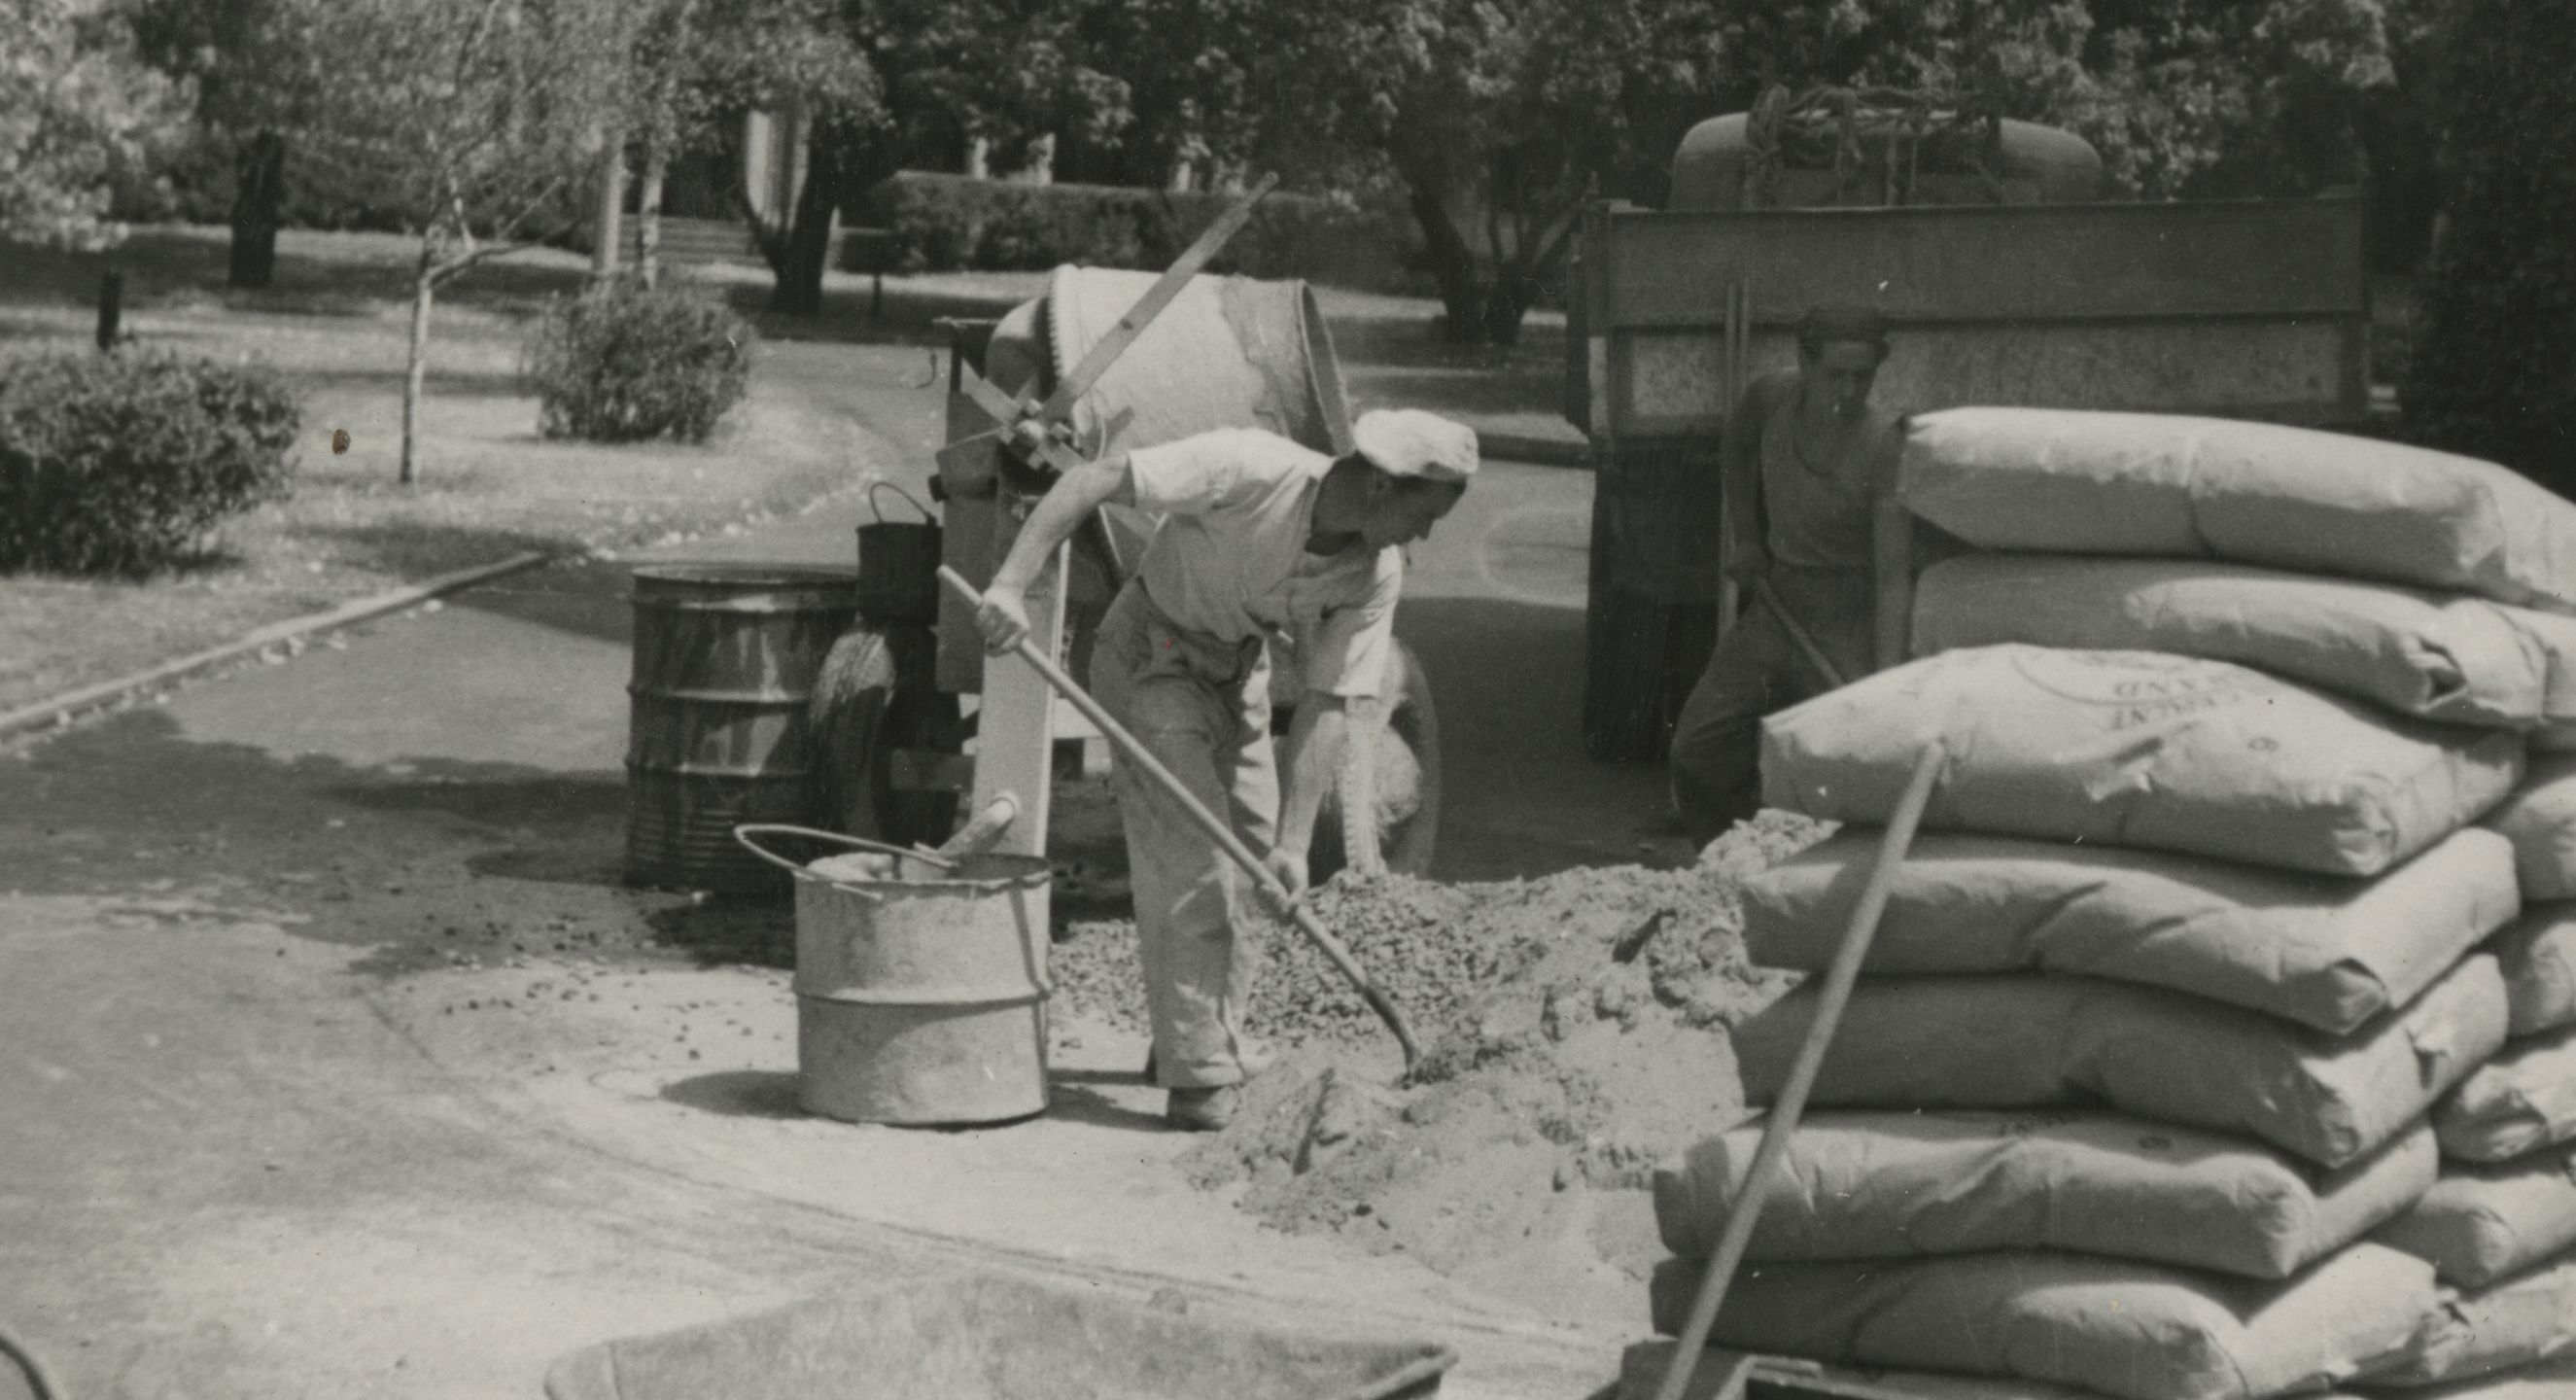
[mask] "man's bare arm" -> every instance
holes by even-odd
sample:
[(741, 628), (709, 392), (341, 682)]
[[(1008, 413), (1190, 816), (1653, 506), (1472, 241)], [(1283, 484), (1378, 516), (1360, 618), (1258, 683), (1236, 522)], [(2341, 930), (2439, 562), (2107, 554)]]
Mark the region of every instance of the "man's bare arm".
[(1133, 504), (1133, 478), (1127, 453), (1116, 453), (1063, 475), (1038, 501), (987, 589), (976, 619), (990, 649), (997, 654), (1010, 649), (1031, 630), (1024, 596), (1048, 562), (1089, 516), (1105, 504)]
[(1331, 788), (1349, 737), (1348, 702), (1344, 697), (1310, 689), (1299, 701), (1283, 746), (1281, 804), (1276, 852), (1294, 861), (1293, 871), (1278, 870), (1293, 892), (1303, 888), (1313, 833), (1325, 793)]

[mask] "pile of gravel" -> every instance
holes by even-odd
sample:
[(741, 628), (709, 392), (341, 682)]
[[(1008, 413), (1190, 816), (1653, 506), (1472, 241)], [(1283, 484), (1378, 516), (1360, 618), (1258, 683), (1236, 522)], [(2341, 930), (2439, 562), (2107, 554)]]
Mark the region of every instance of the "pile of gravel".
[[(1742, 875), (1818, 839), (1819, 825), (1780, 813), (1770, 813), (1719, 843), (1695, 869), (1660, 871), (1632, 866), (1573, 870), (1540, 879), (1449, 885), (1394, 874), (1364, 883), (1340, 876), (1311, 896), (1311, 908), (1404, 1012), (1435, 1061), (1486, 1054), (1490, 1049), (1441, 1047), (1489, 994), (1563, 949), (1593, 949), (1579, 960), (1605, 969), (1586, 1014), (1618, 1016), (1648, 1001), (1662, 1003), (1691, 1025), (1714, 1025), (1733, 1014), (1743, 980), (1734, 887)], [(1291, 926), (1266, 926), (1258, 945), (1260, 966), (1244, 1029), (1278, 1047), (1367, 1042), (1386, 1034), (1372, 1010), (1328, 959)], [(1132, 921), (1073, 922), (1050, 961), (1059, 1003), (1130, 1029), (1143, 1029), (1146, 1019)]]

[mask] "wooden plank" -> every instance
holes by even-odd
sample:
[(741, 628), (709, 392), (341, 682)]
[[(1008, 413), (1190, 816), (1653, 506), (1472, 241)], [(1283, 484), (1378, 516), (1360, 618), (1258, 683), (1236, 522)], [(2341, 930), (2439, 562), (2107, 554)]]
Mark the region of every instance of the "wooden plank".
[[(990, 657), (978, 647), (975, 654), (984, 656), (972, 796), (966, 812), (980, 812), (1005, 792), (1017, 798), (1021, 812), (990, 849), (1002, 853), (1045, 855), (1054, 771), (1054, 691), (1034, 669), (1013, 656)], [(1069, 546), (1060, 546), (1027, 594), (1032, 641), (1049, 657), (1062, 657), (1064, 644), (1066, 580)], [(997, 562), (1008, 554), (1024, 513), (1024, 502), (1011, 502), (996, 513), (991, 557)]]
[(1756, 324), (1787, 325), (1808, 306), (1825, 301), (1866, 300), (1899, 322), (2006, 321), (2217, 315), (2365, 315), (2361, 206), (2356, 199), (1609, 214), (1589, 226), (1587, 281), (1595, 285), (1592, 329), (1714, 325), (1723, 321), (1725, 289), (1736, 276), (1749, 276), (1757, 288)]
[[(2193, 413), (2307, 424), (2355, 420), (2352, 359), (2362, 345), (2345, 322), (2307, 318), (1943, 325), (1897, 331), (1873, 398), (1890, 413), (1911, 413), (1967, 404)], [(1624, 333), (1612, 342), (1608, 424), (1624, 439), (1710, 439), (1723, 428), (1726, 344), (1720, 322), (1685, 333), (1666, 331)], [(1755, 375), (1795, 364), (1793, 335), (1777, 328), (1757, 331), (1748, 359)]]

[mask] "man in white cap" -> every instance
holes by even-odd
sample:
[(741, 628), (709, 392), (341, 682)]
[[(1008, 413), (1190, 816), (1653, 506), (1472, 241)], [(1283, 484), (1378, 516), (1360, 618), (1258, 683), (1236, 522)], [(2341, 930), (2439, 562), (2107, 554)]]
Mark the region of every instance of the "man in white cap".
[[(1291, 892), (1303, 893), (1313, 825), (1339, 762), (1349, 701), (1375, 697), (1387, 674), (1405, 545), (1425, 537), (1456, 504), (1479, 463), (1473, 431), (1427, 412), (1369, 412), (1354, 425), (1355, 451), (1336, 459), (1261, 429), (1225, 429), (1102, 458), (1064, 475), (1037, 504), (986, 592), (977, 623), (997, 653), (1028, 633), (1025, 591), (1057, 549), (1101, 505), (1117, 502), (1162, 518), (1157, 532), (1100, 627), (1088, 678), (1095, 697), (1209, 808), (1228, 817)], [(1118, 759), (1114, 777), (1128, 850), (1158, 1081), (1169, 1091), (1166, 1121), (1188, 1130), (1215, 1130), (1230, 1120), (1249, 1068), (1242, 1022), (1255, 965), (1236, 943), (1254, 913), (1251, 885), (1149, 778)], [(1270, 741), (1269, 637), (1291, 638), (1306, 686), (1276, 767)]]

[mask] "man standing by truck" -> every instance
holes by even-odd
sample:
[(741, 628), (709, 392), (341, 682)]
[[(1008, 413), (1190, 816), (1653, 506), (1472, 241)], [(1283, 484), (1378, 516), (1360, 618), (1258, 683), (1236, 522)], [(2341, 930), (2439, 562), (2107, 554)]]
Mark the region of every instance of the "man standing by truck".
[[(1354, 425), (1355, 451), (1335, 459), (1265, 430), (1226, 429), (1102, 458), (1067, 474), (1040, 499), (987, 590), (977, 623), (995, 652), (1007, 650), (1029, 630), (1024, 591), (1079, 524), (1104, 503), (1130, 505), (1163, 519), (1135, 571), (1102, 621), (1090, 670), (1093, 695), (1211, 810), (1225, 816), (1293, 894), (1305, 888), (1309, 840), (1343, 746), (1348, 701), (1378, 696), (1393, 651), (1392, 620), (1404, 570), (1402, 546), (1425, 537), (1459, 500), (1478, 463), (1478, 440), (1467, 427), (1418, 411), (1373, 411)], [(1255, 964), (1237, 942), (1250, 928), (1252, 887), (1170, 797), (1120, 756), (1112, 763), (1128, 850), (1157, 1079), (1170, 1091), (1165, 1120), (1187, 1130), (1213, 1130), (1229, 1122), (1249, 1067), (1241, 1022)], [(1268, 636), (1293, 636), (1306, 687), (1276, 765), (1271, 749)]]
[(1726, 627), (1678, 718), (1668, 753), (1672, 800), (1693, 844), (1703, 845), (1760, 809), (1759, 746), (1762, 717), (1831, 688), (1833, 683), (1793, 639), (1792, 626), (1805, 631), (1845, 681), (1868, 674), (1879, 651), (1876, 580), (1883, 568), (1902, 570), (1906, 529), (1892, 492), (1902, 431), (1869, 403), (1876, 375), (1889, 350), (1884, 317), (1864, 307), (1811, 308), (1797, 327), (1799, 366), (1754, 379), (1725, 422), (1719, 453), (1726, 575), (1744, 591), (1745, 602), (1732, 627)]

